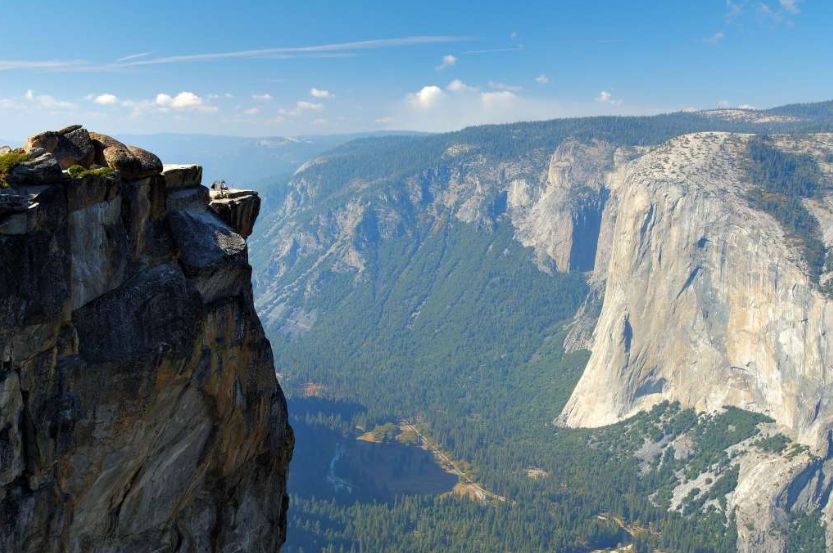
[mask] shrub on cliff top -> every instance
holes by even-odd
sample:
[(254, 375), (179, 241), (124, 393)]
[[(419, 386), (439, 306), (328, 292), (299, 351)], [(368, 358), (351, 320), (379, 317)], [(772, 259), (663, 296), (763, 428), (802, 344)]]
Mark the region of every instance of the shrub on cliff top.
[(66, 171), (74, 178), (83, 178), (87, 176), (110, 176), (115, 172), (111, 167), (103, 167), (91, 169), (87, 169), (79, 165), (73, 165)]
[(0, 188), (5, 188), (9, 186), (6, 180), (6, 175), (17, 165), (30, 159), (29, 154), (19, 151), (12, 151), (8, 153), (0, 155)]

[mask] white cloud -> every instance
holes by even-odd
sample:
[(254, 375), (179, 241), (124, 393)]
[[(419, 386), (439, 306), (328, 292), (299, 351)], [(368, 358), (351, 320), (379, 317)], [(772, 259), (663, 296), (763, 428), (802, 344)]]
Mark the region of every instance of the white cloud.
[(458, 60), (454, 55), (450, 54), (443, 56), (440, 66), (439, 64), (435, 69), (441, 71), (451, 67), (455, 66)]
[(497, 109), (505, 109), (511, 105), (518, 97), (511, 91), (498, 91), (496, 92), (485, 92), (481, 94), (481, 101), (484, 108), (488, 110)]
[(324, 110), (324, 105), (320, 103), (316, 103), (301, 100), (296, 103), (296, 110), (299, 112), (311, 111), (314, 112), (320, 112)]
[(245, 109), (242, 113), (246, 115), (257, 115), (260, 111), (260, 109), (256, 107), (252, 107), (252, 108)]
[(415, 107), (421, 109), (430, 109), (438, 104), (444, 95), (442, 89), (435, 85), (429, 85), (424, 87), (419, 91), (413, 94), (409, 95), (408, 100)]
[(251, 98), (257, 101), (266, 102), (270, 101), (274, 98), (271, 94), (267, 93), (263, 93), (261, 94), (253, 94), (252, 93)]
[(723, 99), (722, 99), (718, 101), (718, 108), (724, 109), (729, 108), (730, 104), (729, 100)]
[(549, 77), (545, 74), (541, 73), (543, 74), (538, 75), (535, 80), (538, 84), (548, 84), (550, 81)]
[(468, 85), (459, 79), (455, 79), (448, 84), (446, 88), (448, 91), (455, 92), (476, 92), (478, 89), (475, 87)]
[(689, 106), (682, 109), (681, 112), (688, 113), (693, 113), (698, 111), (696, 107), (690, 106)]
[(415, 92), (407, 95), (383, 117), (376, 122), (388, 128), (405, 128), (427, 131), (445, 131), (473, 125), (537, 119), (545, 118), (556, 114), (553, 102), (547, 101), (527, 99), (509, 90), (485, 90), (459, 80), (453, 80), (443, 89), (436, 85), (427, 85)]
[(757, 109), (753, 106), (749, 104), (742, 104), (738, 106), (738, 109), (745, 110), (753, 110)]
[(718, 31), (703, 40), (710, 44), (716, 44), (722, 41), (725, 37), (725, 33)]
[(329, 123), (328, 119), (324, 118), (317, 118), (312, 121), (313, 126), (314, 125), (320, 127), (327, 126)]
[(392, 123), (393, 122), (393, 118), (389, 116), (384, 116), (376, 119), (375, 118), (375, 123), (382, 125), (387, 125)]
[(202, 98), (196, 94), (191, 92), (184, 91), (174, 96), (163, 93), (157, 94), (155, 101), (156, 106), (166, 109), (181, 110), (190, 110), (204, 112), (216, 112), (218, 108), (206, 104)]
[(24, 95), (24, 98), (28, 103), (44, 109), (56, 109), (63, 110), (76, 108), (74, 104), (70, 102), (59, 100), (49, 95), (36, 95), (33, 90), (28, 90)]
[(319, 89), (314, 87), (310, 89), (310, 95), (316, 98), (325, 99), (333, 98), (334, 96), (329, 90)]
[(604, 90), (599, 93), (599, 95), (594, 99), (598, 102), (606, 104), (615, 105), (621, 105), (623, 100), (615, 98), (611, 92)]
[(116, 95), (108, 93), (98, 95), (94, 96), (92, 100), (96, 104), (104, 106), (110, 106), (118, 104), (118, 98)]

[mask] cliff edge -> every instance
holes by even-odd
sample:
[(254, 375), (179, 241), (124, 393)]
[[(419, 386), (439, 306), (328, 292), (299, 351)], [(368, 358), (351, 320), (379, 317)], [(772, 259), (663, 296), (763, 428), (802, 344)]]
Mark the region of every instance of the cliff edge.
[(276, 551), (285, 538), (286, 476), (293, 445), (284, 397), (275, 377), (272, 352), (253, 307), (246, 237), (251, 230), (260, 203), (254, 192), (234, 191), (233, 198), (213, 196), (202, 184), (199, 166), (165, 166), (151, 153), (75, 126), (31, 137), (22, 150), (0, 149), (0, 454), (0, 550), (113, 552), (164, 551)]

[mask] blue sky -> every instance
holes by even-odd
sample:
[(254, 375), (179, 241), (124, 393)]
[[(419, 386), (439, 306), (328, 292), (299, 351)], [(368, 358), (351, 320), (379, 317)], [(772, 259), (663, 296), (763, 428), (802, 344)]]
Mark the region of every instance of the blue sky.
[(0, 138), (17, 139), (40, 130), (77, 122), (110, 133), (181, 132), (262, 136), (402, 129), (444, 131), (474, 124), (594, 114), (638, 114), (724, 106), (768, 107), (785, 103), (833, 99), (833, 2), (820, 0), (510, 1), (364, 1), (242, 2), (145, 0), (141, 3), (37, 1), (23, 5), (6, 1), (0, 59)]

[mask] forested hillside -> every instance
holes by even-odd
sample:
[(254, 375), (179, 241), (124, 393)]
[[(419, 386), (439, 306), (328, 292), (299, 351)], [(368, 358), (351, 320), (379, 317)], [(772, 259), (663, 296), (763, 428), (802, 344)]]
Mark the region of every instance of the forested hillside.
[[(552, 155), (566, 142), (613, 144), (625, 157), (602, 161), (610, 167), (674, 136), (704, 130), (768, 133), (831, 130), (833, 121), (826, 106), (796, 106), (770, 112), (707, 112), (633, 118), (607, 117), (479, 127), (442, 135), (357, 139), (305, 164), (291, 179), (282, 206), (267, 215), (252, 244), (259, 309), (276, 352), (276, 367), (291, 397), (290, 409), (299, 439), (298, 455), (304, 460), (303, 435), (325, 429), (346, 441), (380, 425), (411, 421), (466, 467), (466, 474), (508, 502), (483, 502), (452, 495), (407, 495), (390, 502), (355, 500), (294, 486), (288, 551), (567, 551), (584, 552), (633, 542), (639, 551), (728, 552), (738, 549), (731, 495), (746, 457), (808, 459), (809, 454), (778, 434), (769, 418), (735, 409), (706, 418), (670, 403), (628, 421), (595, 431), (552, 426), (582, 374), (589, 352), (577, 348), (565, 352), (564, 342), (582, 343), (573, 317), (580, 311), (593, 318), (604, 283), (587, 271), (597, 256), (595, 240), (582, 241), (583, 218), (600, 216), (607, 197), (573, 174), (568, 194), (576, 247), (588, 247), (584, 271), (558, 272), (517, 239), (518, 198), (552, 177)], [(817, 513), (791, 519), (785, 543), (789, 551), (823, 551), (824, 534)], [(750, 170), (766, 191), (767, 183), (754, 171), (772, 172), (768, 154), (754, 145)], [(301, 400), (309, 396), (359, 405), (347, 413)], [(315, 477), (310, 461), (295, 465), (299, 483)]]

